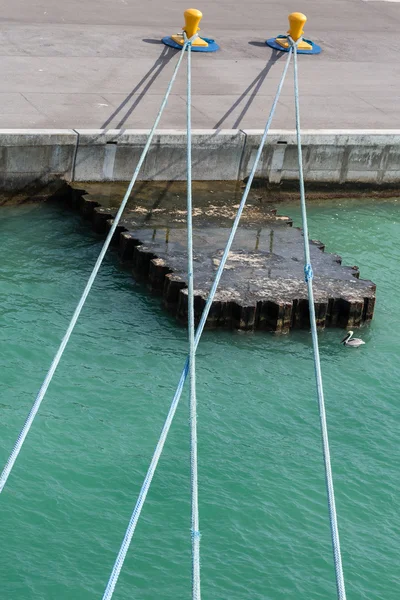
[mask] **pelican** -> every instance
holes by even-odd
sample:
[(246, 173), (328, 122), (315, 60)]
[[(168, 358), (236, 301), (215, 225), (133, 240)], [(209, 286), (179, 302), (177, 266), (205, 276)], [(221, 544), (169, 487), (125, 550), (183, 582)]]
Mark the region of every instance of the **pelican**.
[(349, 331), (346, 335), (341, 342), (345, 346), (357, 347), (361, 345), (365, 344), (365, 342), (359, 338), (353, 338), (352, 340), (353, 332), (354, 331)]

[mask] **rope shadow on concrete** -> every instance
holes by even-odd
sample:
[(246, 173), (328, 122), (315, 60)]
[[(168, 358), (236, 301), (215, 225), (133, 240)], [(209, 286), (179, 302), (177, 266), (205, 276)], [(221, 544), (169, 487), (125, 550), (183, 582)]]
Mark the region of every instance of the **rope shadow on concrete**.
[[(104, 130), (92, 141), (94, 142), (107, 132), (107, 127), (111, 122), (122, 110), (133, 96), (147, 80), (146, 85), (134, 103), (120, 120), (115, 129), (120, 130), (133, 111), (146, 94), (148, 90), (169, 62), (179, 52), (171, 48), (163, 45), (162, 52), (153, 65), (140, 81), (119, 106), (110, 116), (100, 128)], [(51, 168), (47, 168), (36, 177), (29, 181), (14, 193), (7, 197), (7, 201), (13, 200), (19, 196), (28, 195), (36, 196), (44, 193), (49, 194), (50, 197), (55, 196), (68, 185), (61, 176), (57, 179), (59, 186), (56, 183), (48, 181), (48, 177), (52, 172)], [(79, 134), (77, 131), (78, 139), (71, 168), (71, 181), (74, 180), (73, 174), (77, 165), (81, 164), (87, 159), (81, 159), (76, 162), (76, 154), (79, 138)], [(146, 39), (145, 42), (155, 44), (161, 44), (161, 41)], [(115, 138), (116, 140), (124, 131), (117, 131)], [(52, 188), (54, 183), (54, 193)]]
[[(228, 110), (219, 120), (214, 126), (214, 129), (218, 130), (226, 120), (247, 96), (254, 87), (254, 89), (249, 96), (243, 108), (233, 124), (232, 129), (237, 129), (251, 106), (269, 72), (274, 65), (285, 53), (276, 50), (272, 50), (271, 56), (263, 69), (249, 85), (240, 96)], [(249, 42), (253, 45), (259, 45), (257, 42)]]
[[(104, 130), (98, 137), (107, 132), (106, 128), (111, 122), (122, 110), (127, 104), (132, 97), (147, 80), (147, 83), (137, 99), (114, 129), (120, 129), (145, 95), (152, 84), (172, 58), (178, 51), (168, 47), (162, 47), (164, 48), (154, 64), (135, 87), (101, 127)], [(245, 106), (236, 121), (233, 128), (237, 128), (250, 106), (273, 65), (284, 53), (273, 50), (269, 60), (265, 67), (235, 102), (232, 106), (219, 121), (211, 135), (207, 136), (208, 140), (218, 135), (218, 128), (235, 109), (246, 96), (253, 87), (255, 87)], [(46, 177), (51, 171), (49, 168), (24, 186), (18, 193), (19, 194), (32, 191), (35, 195), (48, 188), (49, 184)], [(154, 210), (162, 201), (168, 190), (155, 201)], [(82, 159), (77, 162), (75, 158), (71, 169), (74, 171), (77, 165), (82, 163), (86, 159)], [(174, 178), (178, 180), (184, 176), (185, 167)], [(143, 40), (153, 44), (161, 44), (158, 40), (150, 40)], [(140, 193), (142, 185), (146, 182), (139, 182), (139, 188), (135, 193)], [(193, 160), (193, 167), (200, 161)], [(116, 135), (117, 138), (124, 132), (120, 131)], [(166, 169), (162, 169), (158, 174), (159, 175)], [(204, 144), (208, 141), (204, 139)]]
[[(119, 122), (117, 124), (113, 129), (121, 129), (127, 120), (142, 100), (154, 82), (164, 69), (172, 58), (178, 52), (170, 47), (164, 46), (160, 55), (152, 66), (139, 82), (110, 116), (101, 126), (101, 129), (106, 129), (115, 118), (119, 115)], [(145, 85), (131, 106), (127, 109), (126, 113), (122, 116), (119, 114), (126, 106), (136, 93), (137, 94), (143, 85)], [(148, 43), (155, 43), (155, 40), (142, 40)]]

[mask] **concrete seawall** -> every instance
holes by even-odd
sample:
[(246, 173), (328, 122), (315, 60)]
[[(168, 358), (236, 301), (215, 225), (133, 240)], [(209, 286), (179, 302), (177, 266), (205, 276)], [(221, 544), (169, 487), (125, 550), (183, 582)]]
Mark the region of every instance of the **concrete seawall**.
[[(130, 179), (148, 134), (148, 130), (66, 130), (0, 130), (0, 187), (2, 191), (18, 192), (58, 182), (102, 181), (125, 181)], [(302, 133), (305, 182), (316, 184), (333, 184), (332, 192), (344, 185), (367, 185), (376, 190), (389, 187), (400, 189), (400, 130), (306, 130)], [(201, 181), (233, 181), (245, 179), (249, 173), (263, 132), (256, 130), (193, 130), (193, 179)], [(186, 179), (186, 131), (174, 130), (161, 130), (156, 134), (138, 180), (157, 180), (161, 181), (182, 180)], [(269, 134), (257, 174), (259, 178), (276, 185), (298, 180), (295, 131), (273, 130)]]

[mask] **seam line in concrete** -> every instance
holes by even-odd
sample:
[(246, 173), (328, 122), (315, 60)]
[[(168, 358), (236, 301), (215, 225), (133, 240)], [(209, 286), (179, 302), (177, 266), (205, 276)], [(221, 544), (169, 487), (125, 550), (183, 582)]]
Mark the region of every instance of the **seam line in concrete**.
[(42, 116), (46, 116), (45, 113), (44, 113), (37, 108), (25, 95), (24, 93), (20, 92), (19, 93), (28, 103), (32, 108), (34, 108), (38, 114)]
[(244, 135), (242, 150), (238, 166), (237, 178), (235, 179), (240, 182), (242, 172), (243, 160), (244, 159), (247, 142), (247, 133), (243, 130), (241, 129), (238, 131)]
[(76, 143), (73, 158), (71, 173), (71, 182), (75, 182), (75, 174), (76, 162), (79, 144), (80, 139), (80, 135), (78, 131), (75, 129), (72, 130), (76, 133)]

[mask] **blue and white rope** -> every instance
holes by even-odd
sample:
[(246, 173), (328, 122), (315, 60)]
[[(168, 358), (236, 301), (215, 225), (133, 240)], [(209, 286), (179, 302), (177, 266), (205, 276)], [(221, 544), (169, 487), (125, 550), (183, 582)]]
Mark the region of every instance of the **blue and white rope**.
[[(167, 103), (171, 90), (183, 58), (182, 52), (178, 60), (160, 108), (127, 190), (97, 260), (62, 341), (59, 347), (22, 429), (0, 477), (0, 494), (5, 485), (37, 413), (70, 338), (101, 265), (117, 227), (129, 198), (152, 141), (155, 132)], [(184, 50), (187, 43), (183, 45)]]
[(192, 163), (191, 106), (191, 43), (188, 43), (187, 52), (187, 234), (188, 256), (188, 322), (189, 344), (189, 379), (190, 385), (189, 408), (190, 436), (191, 491), (191, 533), (192, 555), (192, 600), (201, 600), (200, 576), (200, 540), (198, 494), (198, 469), (197, 446), (197, 403), (196, 392), (195, 341), (194, 298), (193, 238), (192, 209)]
[(319, 409), (322, 440), (329, 513), (331, 534), (334, 559), (337, 594), (339, 600), (346, 600), (346, 596), (337, 519), (332, 471), (331, 466), (329, 443), (325, 407), (319, 349), (312, 282), (313, 276), (311, 264), (305, 194), (301, 140), (299, 97), (297, 51), (297, 44), (290, 39), (294, 53), (294, 84), (297, 140), (301, 207), (304, 242), (305, 268), (305, 280), (307, 284), (311, 329), (313, 346), (315, 374)]
[[(189, 358), (187, 358), (174, 396), (153, 455), (151, 462), (143, 483), (114, 566), (104, 595), (102, 600), (111, 600), (112, 595), (116, 584), (146, 498), (156, 469), (165, 444), (166, 439), (179, 403), (183, 388), (189, 369)], [(195, 336), (195, 350), (197, 349), (215, 294), (225, 266), (231, 246), (237, 230), (257, 168), (276, 108), (291, 59), (292, 49), (288, 54), (283, 72), (270, 112), (251, 172), (248, 180), (218, 269), (203, 311)], [(199, 538), (199, 532), (193, 530), (192, 537)]]

